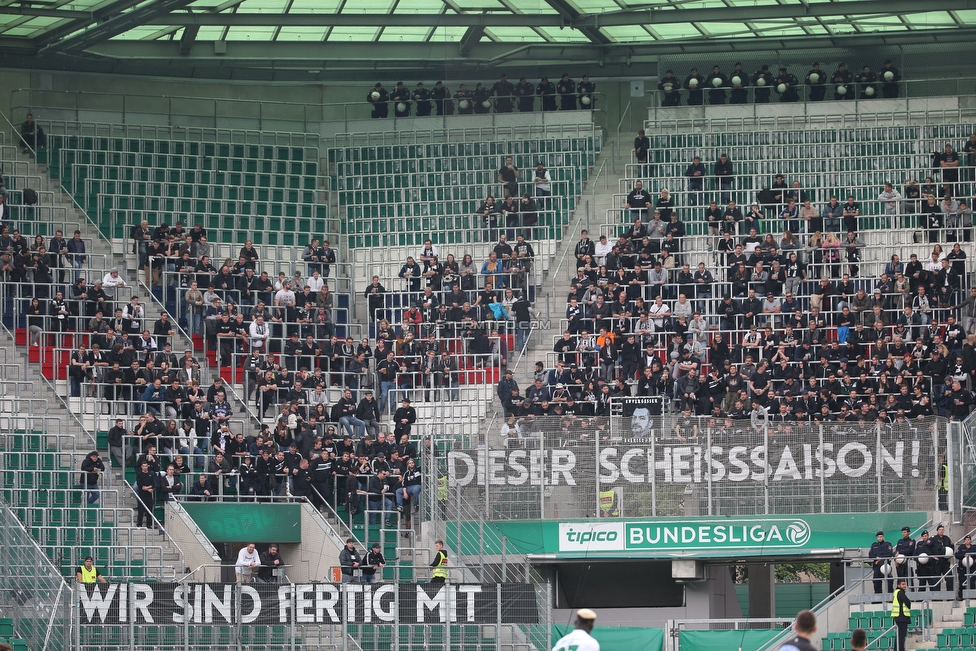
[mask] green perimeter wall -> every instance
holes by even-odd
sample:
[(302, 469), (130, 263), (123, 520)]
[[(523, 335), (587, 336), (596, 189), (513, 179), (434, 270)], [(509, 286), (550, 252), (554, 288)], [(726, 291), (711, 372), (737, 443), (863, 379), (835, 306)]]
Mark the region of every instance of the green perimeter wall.
[(738, 631), (707, 631), (692, 630), (680, 632), (680, 651), (755, 651), (764, 645), (782, 631), (776, 630), (758, 631), (754, 630)]
[[(775, 618), (793, 618), (799, 610), (810, 609), (828, 596), (829, 592), (829, 584), (825, 582), (814, 582), (810, 583), (776, 583), (775, 588), (776, 609)], [(735, 585), (737, 595), (744, 617), (749, 617), (748, 584)]]
[(224, 503), (206, 503), (184, 502), (183, 507), (200, 528), (204, 535), (212, 542), (301, 543), (301, 506), (296, 504)]

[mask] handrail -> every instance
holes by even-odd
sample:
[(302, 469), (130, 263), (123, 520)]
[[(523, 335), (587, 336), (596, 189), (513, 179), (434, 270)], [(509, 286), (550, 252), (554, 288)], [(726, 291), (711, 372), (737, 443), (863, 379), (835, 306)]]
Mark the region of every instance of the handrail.
[[(564, 247), (558, 262), (554, 268), (550, 268), (549, 273), (552, 279), (552, 287), (551, 292), (555, 292), (557, 285), (564, 279), (560, 279), (559, 272), (570, 251), (574, 250), (571, 243), (567, 242)], [(580, 210), (578, 204), (576, 211), (576, 218), (573, 223), (572, 227), (567, 227), (566, 231), (568, 232), (571, 239), (576, 236), (572, 234), (579, 232), (584, 218), (589, 219), (589, 205), (587, 201), (586, 210)], [(603, 157), (600, 166), (594, 179), (590, 186), (591, 190), (591, 195), (595, 196), (596, 181), (602, 174), (605, 169), (608, 158)]]

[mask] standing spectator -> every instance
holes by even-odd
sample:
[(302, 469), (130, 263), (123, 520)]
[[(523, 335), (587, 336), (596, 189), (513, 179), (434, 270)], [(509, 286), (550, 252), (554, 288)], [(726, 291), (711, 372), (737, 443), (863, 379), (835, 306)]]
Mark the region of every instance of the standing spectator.
[[(647, 208), (651, 201), (650, 194), (644, 191), (642, 181), (637, 180), (633, 190), (628, 194), (625, 206), (631, 213), (631, 218), (639, 221), (646, 220), (647, 214)], [(633, 233), (631, 239), (640, 239), (641, 233)]]
[(705, 167), (701, 162), (700, 157), (695, 156), (692, 163), (688, 167), (685, 172), (685, 176), (688, 177), (688, 201), (690, 206), (696, 206), (704, 202), (704, 187)]
[(943, 151), (939, 157), (939, 166), (941, 169), (944, 194), (951, 196), (956, 196), (955, 188), (959, 181), (959, 174), (958, 169), (960, 161), (959, 156), (950, 143), (946, 143)]
[(361, 558), (359, 553), (355, 546), (356, 542), (354, 538), (347, 539), (345, 547), (341, 551), (339, 557), (339, 562), (341, 574), (341, 583), (351, 583), (355, 582), (354, 575), (354, 571), (360, 568)]
[(149, 461), (142, 461), (136, 476), (136, 489), (138, 500), (138, 506), (137, 527), (144, 526), (152, 530), (153, 526), (154, 491), (157, 484), (157, 476), (149, 470)]
[(83, 485), (88, 491), (87, 503), (90, 505), (94, 504), (99, 498), (98, 482), (101, 474), (105, 472), (105, 465), (99, 457), (97, 450), (93, 450), (82, 462), (81, 466)]
[(374, 583), (376, 579), (376, 573), (378, 569), (381, 573), (385, 566), (386, 562), (381, 551), (381, 545), (377, 542), (372, 545), (370, 550), (367, 554), (362, 566), (362, 572), (361, 579), (362, 583)]
[(648, 159), (650, 144), (649, 139), (646, 135), (644, 130), (640, 129), (637, 134), (634, 141), (634, 153), (636, 162), (640, 164), (638, 171), (638, 176), (646, 177), (649, 176)]
[(22, 153), (26, 154), (30, 150), (36, 152), (38, 149), (46, 147), (46, 135), (41, 127), (35, 123), (33, 115), (28, 113), (25, 120), (20, 127)]
[(673, 70), (668, 69), (659, 82), (658, 88), (662, 93), (661, 106), (680, 106), (680, 94), (678, 89), (680, 88), (680, 82), (675, 76)]
[(519, 196), (519, 189), (518, 185), (519, 175), (519, 170), (514, 164), (512, 156), (506, 156), (504, 164), (498, 171), (498, 182), (503, 184), (504, 194), (504, 198)]
[(275, 571), (283, 567), (284, 563), (279, 553), (278, 544), (271, 544), (266, 551), (260, 554), (260, 568), (258, 572), (258, 581), (264, 583), (275, 583), (279, 581)]
[(81, 278), (81, 272), (87, 259), (85, 242), (82, 240), (80, 230), (76, 230), (73, 235), (73, 239), (67, 242), (65, 246), (66, 254), (66, 258), (75, 270), (75, 281)]
[(889, 182), (884, 184), (884, 189), (879, 196), (879, 200), (883, 202), (885, 214), (894, 216), (900, 214), (901, 210), (901, 204), (902, 196), (898, 191), (893, 188), (892, 184)]
[(548, 210), (548, 200), (544, 198), (551, 197), (551, 175), (544, 165), (542, 161), (539, 161), (536, 168), (533, 181), (535, 185), (535, 196), (539, 197), (537, 207), (540, 210)]
[(259, 568), (261, 564), (260, 557), (256, 550), (256, 546), (253, 542), (247, 544), (245, 548), (240, 548), (235, 566), (238, 583), (250, 583), (253, 575), (259, 571), (254, 568)]
[(729, 203), (731, 199), (731, 192), (734, 177), (732, 164), (727, 155), (728, 154), (722, 153), (719, 159), (715, 164), (714, 171), (717, 186), (720, 191), (720, 201), (725, 204)]

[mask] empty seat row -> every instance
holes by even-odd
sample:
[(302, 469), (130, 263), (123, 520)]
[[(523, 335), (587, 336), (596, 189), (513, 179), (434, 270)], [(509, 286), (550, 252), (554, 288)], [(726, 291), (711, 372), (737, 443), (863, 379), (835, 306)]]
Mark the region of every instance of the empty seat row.
[(294, 161), (315, 160), (319, 157), (317, 147), (294, 147), (263, 145), (222, 143), (176, 140), (144, 139), (48, 134), (48, 147), (53, 150), (64, 149), (73, 149), (108, 152), (114, 152), (185, 155), (212, 157), (228, 157), (267, 160)]

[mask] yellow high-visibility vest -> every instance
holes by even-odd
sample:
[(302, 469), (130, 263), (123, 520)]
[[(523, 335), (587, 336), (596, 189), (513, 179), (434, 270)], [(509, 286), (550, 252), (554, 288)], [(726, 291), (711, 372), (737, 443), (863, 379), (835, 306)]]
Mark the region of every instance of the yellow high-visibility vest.
[(905, 607), (900, 603), (898, 598), (902, 590), (899, 588), (894, 591), (891, 614), (892, 619), (902, 616), (907, 617), (911, 617), (911, 609)]
[(94, 565), (90, 571), (83, 565), (79, 569), (81, 576), (81, 583), (96, 583), (97, 579), (97, 571)]
[(439, 564), (432, 569), (431, 577), (436, 578), (441, 578), (448, 579), (448, 571), (447, 567), (448, 563), (448, 557), (446, 553), (442, 551), (438, 551), (439, 559)]

